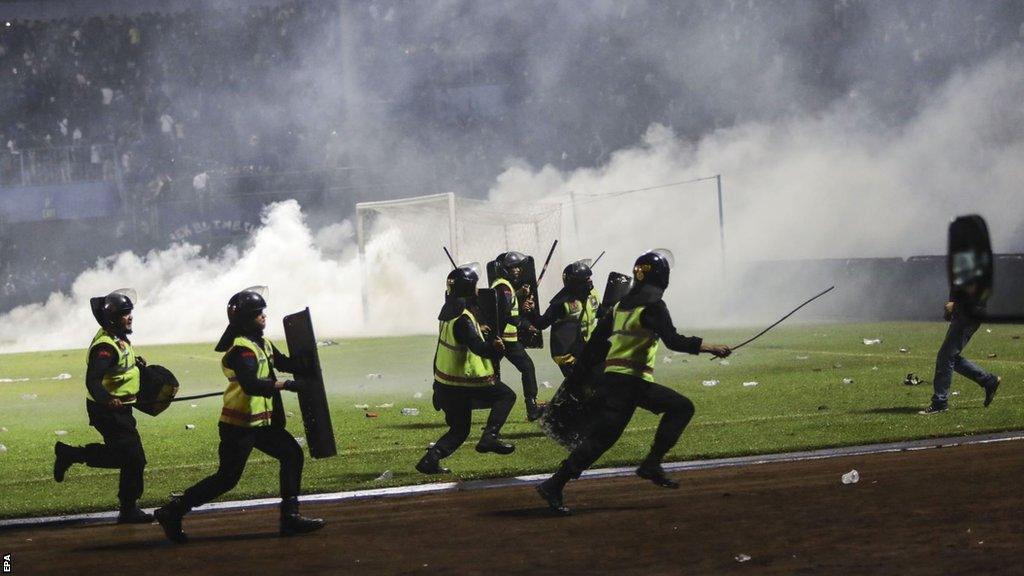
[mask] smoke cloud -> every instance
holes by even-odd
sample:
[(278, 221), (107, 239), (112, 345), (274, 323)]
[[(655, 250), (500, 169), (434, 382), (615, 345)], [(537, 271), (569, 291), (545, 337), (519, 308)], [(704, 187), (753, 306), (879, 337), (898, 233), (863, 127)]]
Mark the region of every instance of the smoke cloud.
[[(339, 134), (330, 151), (390, 183), (373, 198), (451, 191), (500, 203), (555, 202), (563, 205), (561, 261), (607, 253), (596, 272), (600, 279), (611, 269), (628, 272), (637, 253), (652, 247), (671, 247), (678, 261), (668, 299), (687, 324), (751, 323), (760, 315), (730, 316), (728, 302), (746, 294), (762, 316), (776, 313), (780, 304), (742, 274), (748, 262), (779, 259), (911, 256), (945, 251), (945, 223), (956, 214), (980, 213), (989, 220), (996, 252), (1024, 251), (1024, 219), (1021, 215), (1024, 147), (1024, 7), (1000, 2), (619, 2), (502, 4), (441, 0), (433, 2), (343, 3), (340, 15), (305, 33), (310, 42), (294, 70), (283, 71), (266, 94), (232, 94), (230, 105), (246, 111), (246, 128), (272, 135), (275, 126), (305, 126)], [(231, 293), (251, 284), (271, 286), (270, 313), (274, 318), (309, 305), (323, 336), (431, 332), (447, 264), (411, 258), (401, 227), (374, 231), (366, 251), (375, 297), (369, 324), (362, 317), (362, 272), (347, 214), (318, 213), (305, 219), (295, 201), (268, 208), (261, 227), (245, 246), (212, 256), (185, 244), (147, 253), (107, 255), (75, 281), (72, 291), (0, 316), (0, 351), (81, 346), (94, 327), (87, 299), (126, 285), (140, 290), (136, 338), (146, 343), (216, 339), (224, 325), (224, 306)], [(601, 194), (707, 177), (722, 174), (725, 216), (725, 264), (721, 263), (715, 180), (603, 198)], [(297, 154), (315, 155), (311, 143), (298, 143)]]

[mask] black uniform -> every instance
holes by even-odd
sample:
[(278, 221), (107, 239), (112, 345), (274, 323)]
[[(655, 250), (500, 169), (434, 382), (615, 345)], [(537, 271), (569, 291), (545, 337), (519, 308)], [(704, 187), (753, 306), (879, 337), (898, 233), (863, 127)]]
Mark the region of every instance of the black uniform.
[[(238, 483), (251, 452), (254, 448), (280, 461), (280, 488), (282, 499), (294, 498), (299, 495), (304, 458), (303, 451), (293, 436), (285, 428), (285, 417), (280, 391), (274, 388), (276, 379), (275, 369), (293, 374), (297, 369), (292, 360), (273, 346), (273, 364), (268, 379), (257, 379), (257, 357), (251, 350), (236, 346), (228, 355), (224, 363), (235, 372), (240, 386), (247, 395), (269, 397), (274, 399), (270, 426), (245, 427), (219, 422), (220, 443), (218, 451), (219, 466), (216, 472), (185, 491), (181, 501), (189, 508), (204, 504), (231, 490)], [(258, 347), (263, 347), (263, 336), (249, 336)]]
[[(509, 360), (521, 374), (524, 398), (529, 413), (535, 410), (538, 390), (535, 367), (523, 344), (518, 341), (505, 341), (505, 350), (503, 357)], [(497, 285), (496, 290), (498, 306), (506, 312), (505, 316), (509, 318), (507, 325), (513, 325), (519, 330), (527, 330), (530, 325), (526, 315), (521, 312), (517, 318), (512, 318), (506, 313), (512, 309), (513, 295), (506, 285)], [(501, 380), (500, 358), (503, 356), (499, 354), (494, 364), (499, 380)]]
[[(131, 405), (126, 404), (119, 408), (111, 408), (107, 404), (113, 396), (101, 385), (104, 375), (117, 367), (119, 352), (108, 344), (98, 344), (91, 349), (88, 359), (85, 382), (88, 391), (94, 400), (85, 400), (89, 422), (103, 437), (104, 443), (92, 443), (82, 447), (62, 447), (71, 461), (97, 468), (120, 469), (118, 497), (122, 508), (133, 507), (142, 494), (144, 487), (143, 474), (147, 461)], [(122, 340), (128, 341), (126, 337), (120, 336)]]
[[(433, 408), (445, 412), (445, 420), (450, 429), (433, 445), (437, 458), (443, 458), (451, 454), (463, 444), (470, 434), (473, 409), (489, 407), (490, 411), (485, 430), (498, 435), (516, 401), (516, 393), (498, 379), (495, 384), (487, 386), (454, 386), (435, 381), (433, 385)], [(466, 346), (472, 353), (496, 363), (501, 357), (501, 352), (486, 343), (469, 318), (463, 316), (454, 321), (454, 336), (457, 343)], [(464, 304), (460, 299), (450, 298), (441, 310), (438, 320), (449, 321), (461, 314)]]
[[(569, 355), (576, 359), (580, 357), (586, 343), (583, 339), (580, 332), (580, 321), (567, 314), (566, 303), (574, 301), (579, 302), (582, 307), (589, 294), (581, 297), (564, 287), (552, 299), (548, 307), (542, 315), (537, 315), (535, 312), (527, 315), (534, 328), (541, 331), (552, 327), (550, 346), (551, 354), (564, 377), (568, 378), (572, 373), (575, 362), (559, 362), (558, 358), (564, 355)], [(606, 311), (603, 306), (599, 306), (595, 312), (597, 318), (603, 317)]]
[[(601, 380), (601, 406), (588, 434), (579, 447), (574, 450), (551, 479), (548, 486), (560, 490), (570, 479), (577, 478), (618, 440), (637, 407), (662, 415), (650, 452), (641, 465), (641, 469), (658, 468), (665, 455), (675, 444), (694, 415), (695, 407), (689, 399), (670, 388), (629, 375), (605, 372)], [(702, 338), (684, 336), (677, 333), (665, 304), (661, 299), (662, 291), (652, 286), (644, 286), (631, 292), (618, 304), (621, 311), (645, 305), (640, 320), (644, 327), (653, 331), (670, 350), (692, 354), (699, 354)], [(614, 314), (607, 314), (601, 318), (595, 331), (586, 347), (578, 369), (585, 369), (602, 360), (612, 331)]]

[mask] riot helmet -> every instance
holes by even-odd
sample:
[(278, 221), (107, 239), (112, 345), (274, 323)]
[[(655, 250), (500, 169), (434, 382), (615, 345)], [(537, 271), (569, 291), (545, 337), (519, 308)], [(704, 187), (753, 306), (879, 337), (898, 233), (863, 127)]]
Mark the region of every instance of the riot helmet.
[(267, 306), (265, 298), (269, 293), (267, 286), (252, 286), (233, 295), (229, 300), (227, 307), (227, 314), (230, 325), (236, 328), (244, 329), (249, 327), (250, 322)]
[(115, 331), (123, 331), (127, 334), (131, 333), (130, 327), (122, 330), (121, 318), (131, 312), (137, 299), (137, 294), (135, 290), (130, 288), (123, 288), (114, 291), (102, 297), (95, 297), (90, 299), (90, 304), (94, 317), (102, 328)]
[(579, 295), (588, 294), (593, 288), (592, 280), (591, 259), (582, 259), (569, 264), (563, 270), (562, 278), (564, 287), (574, 293)]
[(671, 250), (660, 248), (648, 251), (638, 257), (634, 264), (633, 275), (637, 283), (655, 286), (664, 289), (668, 287), (670, 271), (674, 264), (674, 257)]
[(495, 259), (497, 270), (501, 277), (512, 280), (518, 277), (520, 268), (527, 259), (526, 255), (516, 251), (510, 251), (501, 254)]
[(476, 262), (464, 264), (452, 270), (448, 275), (446, 281), (446, 297), (463, 298), (471, 298), (476, 296), (480, 265)]

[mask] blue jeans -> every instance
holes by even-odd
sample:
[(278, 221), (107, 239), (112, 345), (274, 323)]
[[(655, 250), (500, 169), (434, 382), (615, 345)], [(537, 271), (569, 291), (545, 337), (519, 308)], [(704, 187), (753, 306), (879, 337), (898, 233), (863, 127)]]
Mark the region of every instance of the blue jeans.
[(961, 353), (979, 327), (980, 323), (955, 312), (942, 345), (938, 351), (933, 382), (934, 393), (931, 400), (934, 405), (947, 405), (953, 371), (968, 378), (983, 387), (994, 384), (997, 377), (968, 360), (962, 357)]

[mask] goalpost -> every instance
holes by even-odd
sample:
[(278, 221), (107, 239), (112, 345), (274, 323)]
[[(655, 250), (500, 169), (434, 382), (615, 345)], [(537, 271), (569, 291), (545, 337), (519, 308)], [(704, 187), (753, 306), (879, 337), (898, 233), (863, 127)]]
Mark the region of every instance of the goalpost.
[(374, 290), (368, 273), (368, 258), (385, 259), (399, 254), (424, 271), (439, 267), (451, 268), (441, 246), (448, 247), (457, 263), (480, 262), (482, 266), (501, 252), (515, 250), (543, 259), (553, 240), (561, 238), (561, 204), (537, 202), (529, 204), (506, 204), (456, 197), (452, 192), (403, 199), (357, 203), (356, 208), (356, 231), (362, 279), (363, 320), (368, 320)]

